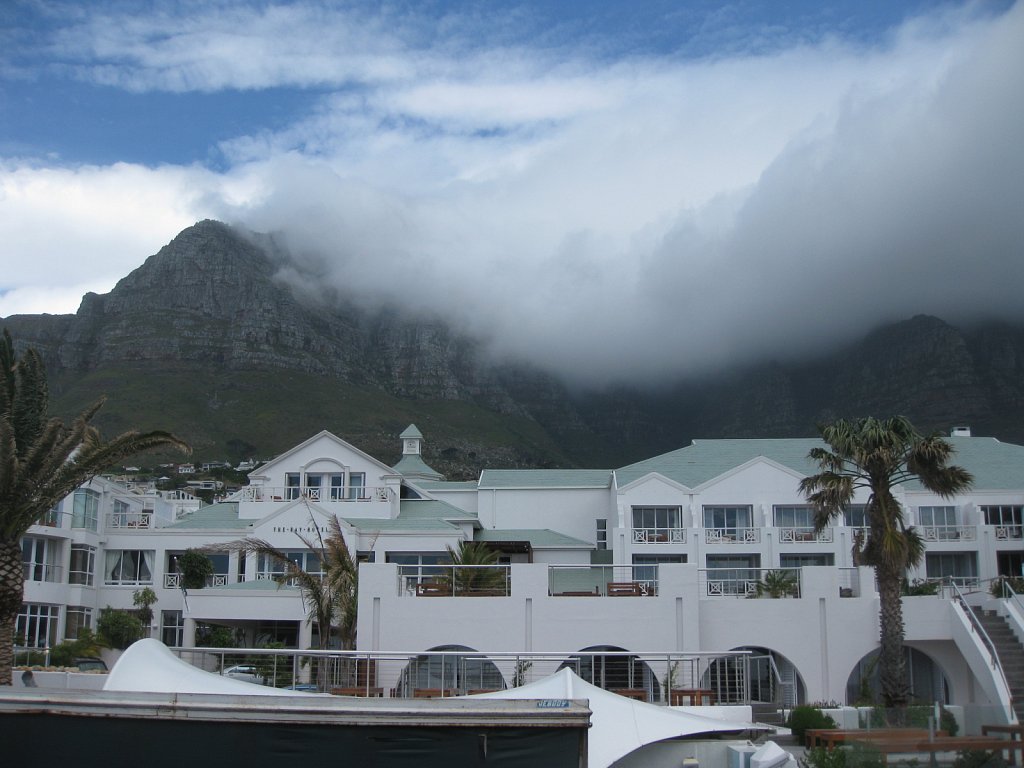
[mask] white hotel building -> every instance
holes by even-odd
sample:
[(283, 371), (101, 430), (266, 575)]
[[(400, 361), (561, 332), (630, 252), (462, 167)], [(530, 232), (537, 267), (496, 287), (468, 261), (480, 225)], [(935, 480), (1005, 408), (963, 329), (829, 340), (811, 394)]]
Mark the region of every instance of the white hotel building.
[[(28, 645), (45, 646), (71, 636), (105, 607), (131, 608), (133, 592), (145, 584), (158, 594), (152, 633), (171, 646), (192, 646), (198, 624), (226, 625), (241, 631), (250, 645), (272, 639), (300, 649), (316, 645), (299, 591), (273, 581), (279, 571), (261, 558), (226, 552), (212, 556), (216, 572), (205, 589), (182, 592), (175, 558), (189, 548), (212, 547), (246, 537), (266, 539), (315, 572), (318, 563), (295, 534), (310, 536), (336, 516), (360, 565), (358, 649), (369, 652), (418, 652), (455, 648), (486, 653), (628, 651), (638, 658), (629, 685), (658, 700), (658, 675), (643, 673), (643, 655), (749, 650), (772, 671), (772, 697), (788, 701), (847, 701), (878, 645), (878, 600), (871, 569), (853, 567), (850, 548), (863, 523), (863, 507), (854, 504), (835, 525), (815, 534), (809, 507), (798, 491), (799, 480), (816, 470), (806, 457), (817, 439), (699, 440), (684, 448), (615, 470), (485, 470), (475, 482), (447, 482), (422, 461), (420, 433), (412, 426), (401, 435), (404, 458), (392, 468), (324, 431), (250, 473), (248, 485), (223, 502), (200, 508), (194, 498), (139, 494), (101, 478), (78, 490), (24, 537), (25, 605), (17, 630)], [(962, 433), (952, 436), (956, 462), (975, 475), (974, 489), (947, 501), (911, 483), (896, 491), (908, 519), (928, 542), (925, 559), (910, 579), (952, 579), (973, 603), (998, 609), (1023, 634), (1024, 622), (1010, 601), (989, 598), (986, 582), (999, 574), (1020, 575), (1023, 563), (1024, 447)], [(904, 598), (906, 635), (916, 696), (957, 704), (1007, 704), (1009, 689), (953, 589), (935, 595)], [(504, 565), (501, 587), (468, 597), (435, 587), (447, 548), (469, 540), (489, 542)], [(784, 599), (771, 599), (757, 588), (782, 572)], [(717, 685), (706, 668), (700, 687)]]

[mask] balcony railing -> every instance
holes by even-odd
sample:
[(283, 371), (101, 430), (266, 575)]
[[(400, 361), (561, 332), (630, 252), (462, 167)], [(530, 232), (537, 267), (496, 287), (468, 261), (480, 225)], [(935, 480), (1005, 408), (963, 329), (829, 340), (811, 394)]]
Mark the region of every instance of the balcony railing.
[[(174, 572), (164, 574), (164, 587), (168, 589), (181, 589), (183, 582), (183, 574)], [(206, 577), (205, 587), (222, 587), (228, 585), (228, 574), (213, 574)]]
[(997, 525), (995, 528), (995, 536), (996, 540), (1019, 540), (1024, 538), (1024, 526), (1020, 525)]
[(734, 527), (730, 528), (704, 528), (705, 542), (709, 544), (759, 543), (761, 540), (761, 529), (752, 527)]
[(606, 689), (628, 697), (663, 705), (750, 704), (754, 689), (751, 683), (751, 655), (749, 651), (706, 653), (602, 651), (528, 652), (482, 652), (458, 651), (387, 652), (254, 649), (178, 648), (173, 651), (196, 667), (215, 673), (241, 666), (265, 685), (288, 689), (317, 690), (342, 696), (384, 698), (441, 698), (501, 690), (530, 684), (565, 668)]
[(399, 566), (399, 594), (421, 597), (505, 597), (511, 595), (511, 567), (507, 565), (440, 565), (418, 566)]
[(135, 511), (131, 512), (112, 513), (107, 516), (107, 529), (149, 529), (152, 527), (153, 515), (152, 511)]
[(747, 568), (712, 568), (700, 570), (700, 578), (704, 586), (703, 593), (709, 597), (772, 598), (801, 597), (802, 572), (800, 568), (783, 568), (769, 569)]
[(232, 501), (260, 502), (278, 502), (302, 499), (302, 498), (319, 503), (378, 501), (390, 501), (394, 492), (389, 488), (384, 486), (291, 487), (248, 486), (240, 489), (230, 497)]
[(687, 531), (683, 528), (634, 528), (632, 532), (632, 539), (634, 543), (686, 543), (687, 539)]
[(658, 588), (658, 564), (637, 564), (633, 565), (548, 565), (548, 585), (549, 595), (559, 597), (633, 597), (656, 596)]
[(977, 537), (977, 530), (976, 526), (953, 525), (920, 525), (918, 529), (924, 541), (928, 542), (941, 541), (975, 541)]
[(816, 532), (814, 527), (782, 527), (778, 528), (779, 543), (831, 543), (833, 540), (833, 529), (828, 527)]
[(23, 563), (23, 572), (25, 581), (42, 582), (61, 582), (62, 566), (42, 563)]

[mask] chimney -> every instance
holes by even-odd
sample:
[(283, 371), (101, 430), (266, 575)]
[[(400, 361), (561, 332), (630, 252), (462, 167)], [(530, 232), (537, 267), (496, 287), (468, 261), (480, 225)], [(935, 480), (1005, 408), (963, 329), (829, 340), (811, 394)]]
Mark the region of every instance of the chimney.
[(953, 426), (950, 432), (950, 437), (971, 437), (971, 430), (970, 426)]

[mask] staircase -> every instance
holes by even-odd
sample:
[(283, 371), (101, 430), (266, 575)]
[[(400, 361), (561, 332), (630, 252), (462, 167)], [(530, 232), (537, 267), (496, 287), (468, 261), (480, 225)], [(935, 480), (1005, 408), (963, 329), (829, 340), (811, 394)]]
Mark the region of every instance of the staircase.
[(998, 615), (993, 611), (985, 611), (975, 608), (974, 613), (996, 648), (997, 654), (1010, 688), (1013, 706), (1018, 722), (1024, 723), (1024, 648), (1015, 636), (1006, 619)]

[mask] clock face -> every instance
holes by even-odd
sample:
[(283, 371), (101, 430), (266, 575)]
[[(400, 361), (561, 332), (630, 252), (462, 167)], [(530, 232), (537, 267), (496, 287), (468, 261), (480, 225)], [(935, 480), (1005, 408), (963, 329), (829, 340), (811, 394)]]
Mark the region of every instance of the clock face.
[(415, 451), (416, 447), (416, 441), (410, 439), (405, 441), (405, 448), (406, 452), (411, 453)]

